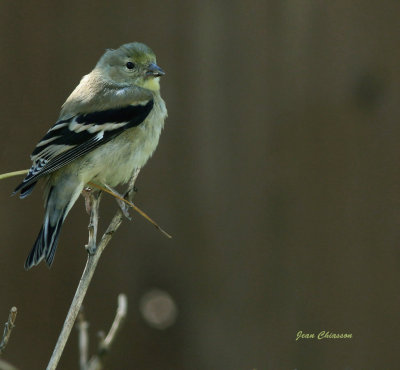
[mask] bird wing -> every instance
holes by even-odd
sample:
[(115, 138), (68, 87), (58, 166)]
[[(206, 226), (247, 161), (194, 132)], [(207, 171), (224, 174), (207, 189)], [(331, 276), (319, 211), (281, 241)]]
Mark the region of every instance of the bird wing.
[(31, 156), (33, 164), (23, 182), (15, 189), (14, 194), (21, 190), (21, 197), (26, 197), (32, 190), (34, 185), (39, 178), (60, 168), (109, 141), (127, 129), (140, 125), (146, 118), (152, 109), (155, 102), (152, 99), (138, 104), (132, 105), (90, 113), (78, 114), (69, 118), (58, 121), (47, 133), (37, 145)]

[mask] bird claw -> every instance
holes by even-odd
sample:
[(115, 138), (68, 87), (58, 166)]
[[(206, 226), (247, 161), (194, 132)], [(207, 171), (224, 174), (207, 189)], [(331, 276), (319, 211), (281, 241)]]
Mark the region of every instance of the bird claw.
[(116, 199), (117, 203), (119, 206), (121, 210), (121, 211), (126, 218), (130, 221), (132, 220), (132, 218), (129, 213), (129, 208), (130, 208), (127, 204), (122, 201), (118, 199)]
[(84, 198), (86, 212), (90, 215), (92, 208), (92, 199), (91, 201), (92, 189), (89, 187), (85, 187), (82, 191), (81, 193)]
[[(129, 213), (129, 208), (130, 208), (123, 200), (116, 198), (115, 198), (117, 203), (119, 206), (121, 211), (126, 218), (131, 221), (132, 219)], [(106, 184), (104, 184), (105, 187), (113, 193), (122, 198), (126, 199), (129, 193), (129, 190), (124, 196), (117, 192), (117, 191)], [(134, 190), (137, 191), (137, 190), (138, 189)]]

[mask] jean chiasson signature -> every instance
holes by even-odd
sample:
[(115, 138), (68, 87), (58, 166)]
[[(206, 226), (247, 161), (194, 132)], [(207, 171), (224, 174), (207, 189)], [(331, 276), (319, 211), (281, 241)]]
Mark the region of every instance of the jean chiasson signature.
[(302, 331), (298, 331), (296, 335), (296, 341), (303, 339), (315, 339), (319, 340), (326, 339), (352, 339), (352, 333), (333, 333), (329, 331), (321, 331), (318, 333), (305, 333)]

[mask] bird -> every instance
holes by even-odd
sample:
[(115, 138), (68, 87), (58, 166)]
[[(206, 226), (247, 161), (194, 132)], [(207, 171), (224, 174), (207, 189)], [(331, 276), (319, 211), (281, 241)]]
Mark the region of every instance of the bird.
[(62, 106), (59, 118), (38, 143), (31, 155), (32, 165), (24, 180), (17, 186), (13, 194), (19, 193), (19, 197), (23, 199), (30, 195), (39, 180), (44, 181), (44, 221), (36, 240), (25, 262), (26, 271), (44, 260), (49, 268), (53, 262), (61, 229), (66, 217), (82, 191), (89, 182), (102, 186), (111, 187), (127, 183), (133, 174), (144, 166), (157, 147), (167, 114), (166, 105), (160, 94), (160, 77), (166, 73), (157, 65), (155, 53), (145, 44), (138, 42), (131, 42), (123, 45), (116, 49), (107, 49), (90, 73), (84, 76)]

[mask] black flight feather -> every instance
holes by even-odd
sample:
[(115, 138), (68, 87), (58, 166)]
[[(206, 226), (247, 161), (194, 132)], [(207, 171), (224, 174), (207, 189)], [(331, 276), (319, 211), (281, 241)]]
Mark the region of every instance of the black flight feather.
[[(56, 170), (111, 140), (126, 130), (133, 127), (138, 126), (146, 119), (153, 107), (154, 101), (150, 100), (145, 104), (131, 105), (123, 107), (90, 113), (79, 114), (69, 118), (57, 122), (40, 141), (32, 154), (34, 162), (30, 170), (24, 180), (15, 190), (13, 194), (21, 191), (20, 197), (23, 198), (29, 195), (39, 178)], [(107, 125), (103, 130), (101, 125)], [(115, 123), (115, 128), (111, 127)]]

